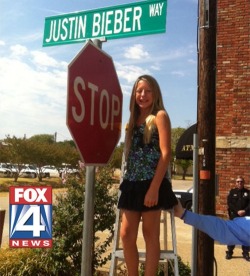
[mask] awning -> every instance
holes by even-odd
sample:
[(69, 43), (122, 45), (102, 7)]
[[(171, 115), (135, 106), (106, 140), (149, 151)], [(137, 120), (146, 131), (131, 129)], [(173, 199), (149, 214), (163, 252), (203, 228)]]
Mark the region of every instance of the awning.
[(176, 147), (176, 159), (180, 159), (193, 160), (193, 134), (196, 133), (197, 133), (197, 124), (194, 124), (186, 130), (185, 131), (181, 136), (178, 141)]

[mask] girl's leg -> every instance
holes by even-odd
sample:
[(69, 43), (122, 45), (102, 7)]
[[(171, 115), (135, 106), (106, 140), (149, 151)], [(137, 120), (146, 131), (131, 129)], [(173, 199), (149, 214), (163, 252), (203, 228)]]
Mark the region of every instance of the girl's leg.
[(156, 275), (159, 262), (160, 254), (160, 243), (159, 239), (160, 233), (160, 221), (161, 213), (162, 212), (160, 210), (144, 212), (143, 211), (142, 216), (143, 225), (142, 227), (143, 235), (145, 240), (146, 248), (146, 255), (145, 272), (145, 276), (149, 276)]
[(122, 220), (120, 232), (120, 235), (123, 245), (124, 256), (129, 276), (138, 276), (138, 270), (139, 262), (138, 251), (136, 243), (137, 241), (138, 229), (141, 216), (141, 214), (142, 213), (133, 211), (123, 210), (122, 213)]

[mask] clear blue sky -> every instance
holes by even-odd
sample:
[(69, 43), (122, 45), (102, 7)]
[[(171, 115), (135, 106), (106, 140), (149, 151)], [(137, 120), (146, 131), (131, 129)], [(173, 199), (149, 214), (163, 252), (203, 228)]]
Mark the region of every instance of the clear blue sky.
[[(0, 139), (4, 139), (8, 135), (20, 138), (24, 135), (28, 138), (36, 134), (53, 134), (57, 132), (57, 141), (71, 139), (66, 123), (67, 85), (67, 66), (82, 48), (85, 43), (47, 47), (42, 47), (45, 17), (80, 11), (89, 10), (135, 2), (124, 0), (53, 0), (33, 1), (29, 0), (15, 1), (0, 0), (1, 15), (0, 20)], [(102, 49), (112, 57), (116, 68), (123, 94), (123, 115), (122, 124), (125, 125), (129, 116), (129, 102), (132, 85), (137, 77), (142, 74), (152, 74), (158, 81), (162, 90), (165, 106), (170, 116), (172, 127), (187, 127), (196, 122), (197, 114), (197, 10), (198, 0), (168, 0), (166, 33), (110, 40), (104, 43)]]

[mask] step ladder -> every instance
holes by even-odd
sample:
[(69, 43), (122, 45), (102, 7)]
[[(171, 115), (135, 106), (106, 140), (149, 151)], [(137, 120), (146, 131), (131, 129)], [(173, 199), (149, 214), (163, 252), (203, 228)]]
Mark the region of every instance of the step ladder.
[[(176, 230), (175, 226), (174, 209), (169, 209), (171, 210), (163, 211), (162, 214), (161, 222), (163, 225), (163, 248), (160, 252), (160, 258), (159, 263), (164, 263), (164, 271), (166, 276), (168, 275), (168, 260), (173, 260), (174, 268), (170, 261), (175, 276), (179, 276), (178, 257), (177, 253)], [(116, 211), (116, 216), (113, 248), (109, 276), (113, 276), (117, 275), (118, 263), (119, 261), (122, 265), (124, 262), (124, 257), (123, 250), (120, 246), (120, 238), (121, 214), (119, 208)], [(145, 262), (145, 251), (139, 250), (139, 262)], [(167, 233), (171, 228), (171, 240), (172, 244), (171, 249), (168, 249), (168, 244)], [(168, 213), (170, 218), (170, 227), (167, 227), (167, 217)], [(119, 190), (118, 197), (121, 195)], [(121, 180), (122, 182), (122, 175)], [(122, 172), (123, 174), (123, 169)]]

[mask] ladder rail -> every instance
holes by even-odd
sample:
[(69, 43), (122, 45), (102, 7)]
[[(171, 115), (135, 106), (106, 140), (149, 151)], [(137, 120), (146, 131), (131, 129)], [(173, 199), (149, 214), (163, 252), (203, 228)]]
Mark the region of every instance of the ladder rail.
[[(177, 246), (176, 237), (174, 212), (172, 208), (171, 210), (165, 211), (163, 215), (166, 216), (167, 211), (168, 212), (170, 213), (171, 233), (172, 237), (171, 243), (172, 241), (172, 247), (171, 249), (167, 249), (167, 240), (165, 234), (166, 236), (167, 230), (167, 217), (162, 219), (163, 224), (164, 222), (164, 249), (160, 250), (160, 258), (159, 263), (163, 263), (166, 264), (169, 260), (173, 260), (175, 265), (171, 267), (174, 271), (174, 276), (179, 276), (178, 258), (177, 251)], [(119, 237), (117, 236), (116, 236), (118, 240), (114, 241), (114, 244), (110, 269), (109, 276), (113, 276), (116, 275), (116, 269), (118, 261), (124, 261), (124, 256), (123, 249), (119, 248)], [(140, 263), (141, 262), (145, 262), (146, 252), (141, 249), (142, 250), (138, 250), (139, 258)], [(120, 229), (120, 213), (119, 216), (119, 220), (116, 228), (117, 232), (117, 235), (119, 235), (118, 228)]]
[[(114, 235), (113, 250), (112, 252), (110, 269), (109, 274), (111, 276), (115, 275), (117, 264), (118, 261), (115, 254), (117, 248), (119, 248), (119, 244), (120, 240), (119, 236), (121, 224), (121, 214), (119, 209), (117, 207), (116, 212), (115, 228)], [(126, 164), (125, 159), (125, 154), (123, 151), (122, 160), (121, 171), (120, 180), (120, 184), (122, 183), (123, 179), (124, 172)], [(118, 200), (121, 193), (119, 189), (118, 194)]]
[[(111, 262), (109, 274), (111, 276), (115, 275), (115, 273), (117, 265), (118, 260), (116, 254), (116, 249), (119, 248), (119, 244), (120, 238), (119, 240), (120, 224), (121, 217), (120, 212), (120, 211), (117, 207), (116, 214), (115, 229), (114, 234), (113, 249), (111, 258)], [(119, 190), (118, 195), (119, 197), (120, 192)]]

